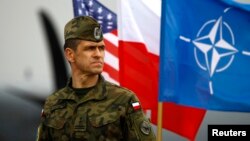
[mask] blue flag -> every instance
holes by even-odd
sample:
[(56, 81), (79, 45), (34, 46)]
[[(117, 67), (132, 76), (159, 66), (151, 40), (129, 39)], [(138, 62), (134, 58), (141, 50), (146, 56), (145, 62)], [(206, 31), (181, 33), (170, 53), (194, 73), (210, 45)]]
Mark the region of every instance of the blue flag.
[(160, 91), (159, 100), (164, 101), (211, 110), (250, 112), (250, 12), (218, 0), (168, 0), (162, 2), (161, 40), (160, 59)]
[(246, 0), (221, 0), (228, 4), (234, 6), (241, 8), (245, 10), (250, 11), (250, 1)]

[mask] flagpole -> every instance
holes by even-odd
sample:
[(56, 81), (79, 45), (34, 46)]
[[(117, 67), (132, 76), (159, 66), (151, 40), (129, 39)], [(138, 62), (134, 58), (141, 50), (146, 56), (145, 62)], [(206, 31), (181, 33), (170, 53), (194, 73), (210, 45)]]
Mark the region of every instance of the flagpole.
[(162, 141), (162, 120), (163, 106), (163, 102), (158, 102), (158, 109), (157, 124), (157, 141)]

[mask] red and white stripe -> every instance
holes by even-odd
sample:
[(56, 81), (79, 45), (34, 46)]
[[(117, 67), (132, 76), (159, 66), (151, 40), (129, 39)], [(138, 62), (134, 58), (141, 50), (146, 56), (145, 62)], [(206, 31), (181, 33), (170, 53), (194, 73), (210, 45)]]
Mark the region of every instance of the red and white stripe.
[(118, 41), (117, 30), (116, 30), (109, 33), (105, 33), (104, 36), (104, 41), (106, 46), (105, 57), (104, 63), (105, 61), (104, 69), (103, 73), (102, 73), (106, 80), (107, 80), (114, 83), (119, 85), (119, 65), (118, 48)]

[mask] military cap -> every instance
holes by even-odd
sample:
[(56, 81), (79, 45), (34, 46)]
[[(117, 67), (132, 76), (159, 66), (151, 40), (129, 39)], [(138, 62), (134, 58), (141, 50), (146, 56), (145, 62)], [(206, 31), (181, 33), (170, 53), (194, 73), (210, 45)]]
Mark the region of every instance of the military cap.
[(103, 35), (102, 31), (101, 26), (95, 19), (89, 16), (78, 16), (69, 21), (65, 26), (64, 31), (64, 35), (65, 41), (68, 39), (80, 39), (90, 41), (98, 42), (103, 40)]

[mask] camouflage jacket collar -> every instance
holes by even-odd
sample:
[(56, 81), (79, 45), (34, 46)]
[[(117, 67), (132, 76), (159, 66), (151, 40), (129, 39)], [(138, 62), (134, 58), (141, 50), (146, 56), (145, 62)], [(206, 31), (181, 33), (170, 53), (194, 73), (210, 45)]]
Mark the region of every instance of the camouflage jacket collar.
[(74, 91), (70, 86), (72, 83), (72, 78), (70, 78), (68, 82), (66, 87), (65, 88), (65, 93), (59, 98), (61, 99), (67, 100), (66, 99), (77, 101), (78, 101), (81, 103), (91, 100), (101, 100), (105, 98), (106, 98), (107, 92), (106, 94), (105, 80), (103, 76), (101, 75), (99, 75), (99, 79), (95, 87), (91, 90), (79, 101), (79, 98), (78, 97)]

